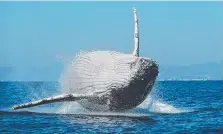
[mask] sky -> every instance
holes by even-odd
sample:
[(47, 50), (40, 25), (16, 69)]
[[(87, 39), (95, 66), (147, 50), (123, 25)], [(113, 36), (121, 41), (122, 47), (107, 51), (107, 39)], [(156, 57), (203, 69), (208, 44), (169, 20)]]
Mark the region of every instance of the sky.
[(85, 51), (98, 50), (112, 50), (127, 53), (132, 53), (133, 49), (133, 32), (134, 28), (133, 21), (133, 13), (132, 8), (134, 5), (137, 9), (139, 21), (140, 56), (153, 58), (161, 65), (188, 65), (212, 62), (218, 62), (223, 61), (223, 2), (0, 2), (0, 66), (8, 66), (20, 69), (30, 66), (42, 68), (56, 65), (64, 60), (69, 59), (81, 50)]

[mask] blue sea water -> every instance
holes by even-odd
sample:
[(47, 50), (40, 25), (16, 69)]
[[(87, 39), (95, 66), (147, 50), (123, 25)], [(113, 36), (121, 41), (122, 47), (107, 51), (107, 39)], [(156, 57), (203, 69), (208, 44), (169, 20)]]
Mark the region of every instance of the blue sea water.
[(90, 113), (85, 111), (81, 106), (74, 102), (68, 102), (52, 104), (48, 104), (36, 107), (13, 111), (11, 108), (13, 105), (35, 100), (45, 97), (47, 97), (61, 93), (59, 83), (55, 82), (0, 82), (0, 133), (219, 133), (223, 133), (223, 81), (163, 81), (161, 82), (157, 82), (145, 102), (135, 109), (122, 113)]

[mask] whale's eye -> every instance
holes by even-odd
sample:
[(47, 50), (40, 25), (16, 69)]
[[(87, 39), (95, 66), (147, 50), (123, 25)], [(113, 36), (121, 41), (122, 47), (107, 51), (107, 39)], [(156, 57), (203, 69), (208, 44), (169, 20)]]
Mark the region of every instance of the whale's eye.
[(140, 62), (142, 64), (144, 64), (148, 61), (146, 59), (142, 58), (141, 57)]

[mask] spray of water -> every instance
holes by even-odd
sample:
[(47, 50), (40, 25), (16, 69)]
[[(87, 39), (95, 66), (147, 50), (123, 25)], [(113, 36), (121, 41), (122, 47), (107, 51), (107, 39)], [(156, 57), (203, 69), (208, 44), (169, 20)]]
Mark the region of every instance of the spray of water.
[(171, 105), (163, 101), (160, 100), (162, 99), (152, 96), (153, 95), (149, 95), (147, 99), (140, 105), (136, 108), (140, 108), (148, 110), (149, 112), (158, 113), (168, 113), (166, 114), (181, 113), (185, 111), (183, 110), (182, 110)]

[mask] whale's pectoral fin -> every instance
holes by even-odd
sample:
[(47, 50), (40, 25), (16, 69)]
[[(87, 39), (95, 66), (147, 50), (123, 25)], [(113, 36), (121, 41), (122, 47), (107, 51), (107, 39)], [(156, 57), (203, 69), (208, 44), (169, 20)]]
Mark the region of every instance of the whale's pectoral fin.
[(137, 8), (133, 7), (134, 19), (134, 46), (133, 55), (137, 57), (139, 57), (139, 32), (138, 23), (138, 19), (136, 9)]
[(52, 97), (46, 98), (40, 100), (27, 103), (13, 106), (13, 109), (20, 109), (25, 108), (32, 107), (44, 104), (52, 103), (56, 102), (71, 101), (75, 101), (83, 99), (86, 99), (94, 96), (90, 95), (86, 95), (76, 94), (66, 94), (64, 95), (60, 95)]

